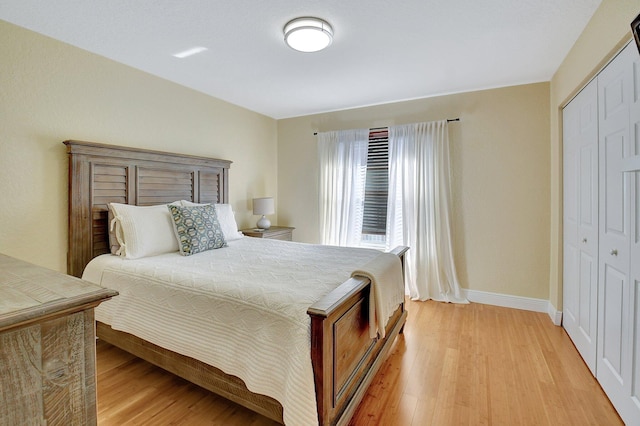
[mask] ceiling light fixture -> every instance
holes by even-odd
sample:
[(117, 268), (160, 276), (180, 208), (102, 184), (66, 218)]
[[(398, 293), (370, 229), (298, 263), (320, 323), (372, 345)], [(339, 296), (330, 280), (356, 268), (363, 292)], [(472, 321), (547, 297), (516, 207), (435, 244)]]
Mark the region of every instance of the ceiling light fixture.
[(312, 17), (302, 17), (291, 20), (284, 26), (284, 39), (287, 45), (295, 50), (303, 52), (314, 52), (322, 50), (331, 44), (333, 36), (333, 29), (327, 22), (321, 19)]
[(171, 55), (177, 58), (185, 58), (205, 51), (209, 49), (202, 47), (194, 47), (181, 52)]

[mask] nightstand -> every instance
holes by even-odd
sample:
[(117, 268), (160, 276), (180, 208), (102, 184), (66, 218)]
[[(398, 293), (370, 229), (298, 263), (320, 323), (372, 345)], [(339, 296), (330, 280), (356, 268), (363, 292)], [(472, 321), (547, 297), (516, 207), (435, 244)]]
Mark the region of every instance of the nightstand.
[(291, 227), (273, 226), (266, 230), (257, 230), (256, 228), (246, 229), (240, 231), (245, 235), (251, 237), (260, 238), (275, 239), (288, 241), (292, 241), (292, 233), (295, 228)]

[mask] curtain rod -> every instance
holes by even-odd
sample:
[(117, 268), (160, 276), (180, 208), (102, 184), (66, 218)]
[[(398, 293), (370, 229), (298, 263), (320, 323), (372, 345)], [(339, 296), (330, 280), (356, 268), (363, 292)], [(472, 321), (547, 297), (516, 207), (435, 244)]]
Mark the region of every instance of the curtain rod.
[[(448, 122), (457, 122), (461, 121), (459, 117), (451, 119), (449, 119), (445, 120)], [(377, 130), (387, 128), (388, 126), (384, 127), (371, 128), (370, 130)], [(314, 132), (313, 134), (314, 136), (318, 134), (318, 132)]]

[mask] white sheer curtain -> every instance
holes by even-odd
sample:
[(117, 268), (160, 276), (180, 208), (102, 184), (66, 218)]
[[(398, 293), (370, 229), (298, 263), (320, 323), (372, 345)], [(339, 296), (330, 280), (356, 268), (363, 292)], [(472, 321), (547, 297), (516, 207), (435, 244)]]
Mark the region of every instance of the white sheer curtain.
[(450, 170), (448, 128), (447, 120), (389, 127), (389, 193), (387, 227), (387, 247), (392, 248), (398, 245), (406, 245), (410, 248), (405, 257), (405, 281), (410, 297), (415, 300), (432, 300), (460, 303), (468, 303), (461, 293), (454, 262), (452, 248), (450, 218), (451, 197), (450, 192)]
[(359, 245), (361, 238), (369, 130), (367, 129), (350, 130), (318, 133), (319, 160), (320, 230), (321, 243), (326, 245), (353, 246)]

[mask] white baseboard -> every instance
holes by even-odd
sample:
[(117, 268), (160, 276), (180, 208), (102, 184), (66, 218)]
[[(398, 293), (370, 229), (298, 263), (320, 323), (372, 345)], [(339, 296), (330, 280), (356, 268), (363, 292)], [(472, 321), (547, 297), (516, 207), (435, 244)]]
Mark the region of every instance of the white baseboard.
[(494, 293), (474, 290), (462, 289), (463, 295), (471, 302), (531, 311), (544, 313), (548, 314), (554, 325), (561, 326), (562, 312), (557, 310), (548, 300)]
[(561, 326), (562, 322), (562, 311), (558, 311), (551, 303), (549, 300), (548, 305), (549, 309), (547, 310), (548, 314), (556, 326)]

